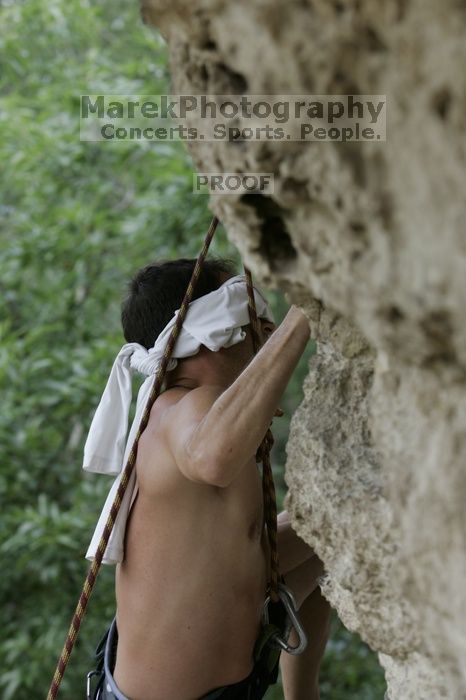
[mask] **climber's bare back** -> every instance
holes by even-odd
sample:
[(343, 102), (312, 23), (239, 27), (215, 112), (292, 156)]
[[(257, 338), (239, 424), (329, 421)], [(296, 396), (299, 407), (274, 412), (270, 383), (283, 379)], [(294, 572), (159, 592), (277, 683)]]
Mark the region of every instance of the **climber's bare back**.
[(136, 466), (139, 489), (127, 526), (124, 562), (118, 567), (116, 584), (117, 602), (117, 622), (120, 635), (114, 676), (119, 689), (133, 700), (194, 700), (216, 687), (237, 682), (249, 674), (253, 667), (252, 650), (260, 629), (260, 619), (268, 577), (269, 550), (264, 525), (261, 475), (253, 457), (228, 486), (222, 488), (186, 478), (175, 461), (167, 440), (167, 421), (176, 421), (178, 407), (189, 392), (191, 402), (197, 393), (204, 405), (222, 392), (220, 387), (185, 388), (175, 387), (162, 394), (154, 404), (149, 424), (140, 441)]

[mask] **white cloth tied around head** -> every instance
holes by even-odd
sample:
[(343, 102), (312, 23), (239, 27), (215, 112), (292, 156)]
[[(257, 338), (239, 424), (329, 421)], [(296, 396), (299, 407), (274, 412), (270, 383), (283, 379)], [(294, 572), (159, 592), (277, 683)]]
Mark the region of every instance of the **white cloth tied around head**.
[[(116, 358), (100, 402), (94, 415), (84, 449), (83, 470), (117, 476), (109, 493), (85, 558), (93, 559), (121, 478), (121, 472), (126, 463), (146, 405), (154, 379), (161, 362), (167, 341), (175, 323), (179, 309), (171, 320), (159, 335), (153, 347), (148, 350), (138, 343), (127, 343), (121, 349)], [(244, 326), (250, 323), (246, 280), (242, 274), (229, 279), (217, 289), (191, 302), (166, 371), (174, 370), (180, 359), (195, 355), (202, 345), (214, 352), (241, 342), (245, 336)], [(132, 504), (138, 492), (134, 468), (102, 562), (113, 565), (123, 559), (123, 545), (126, 522)], [(132, 397), (132, 375), (136, 370), (147, 377), (139, 389), (134, 420), (127, 437), (128, 418)], [(258, 317), (273, 321), (273, 315), (262, 293), (255, 286), (254, 293)]]

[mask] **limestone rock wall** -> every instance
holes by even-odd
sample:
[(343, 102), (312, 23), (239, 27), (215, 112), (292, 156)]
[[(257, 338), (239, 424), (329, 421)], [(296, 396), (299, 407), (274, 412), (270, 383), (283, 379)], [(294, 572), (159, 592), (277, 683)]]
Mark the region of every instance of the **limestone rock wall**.
[(142, 17), (161, 31), (170, 45), (174, 93), (201, 94), (388, 94), (387, 143), (192, 143), (190, 149), (200, 172), (274, 172), (274, 196), (216, 198), (211, 205), (261, 281), (279, 286), (307, 310), (318, 346), (305, 387), (305, 399), (293, 419), (286, 474), (289, 493), (287, 504), (298, 532), (322, 557), (329, 573), (323, 589), (345, 623), (379, 652), (392, 700), (458, 700), (466, 697), (466, 507), (466, 206), (465, 202), (466, 126), (466, 3), (455, 0), (245, 0), (232, 3), (225, 0), (143, 0)]

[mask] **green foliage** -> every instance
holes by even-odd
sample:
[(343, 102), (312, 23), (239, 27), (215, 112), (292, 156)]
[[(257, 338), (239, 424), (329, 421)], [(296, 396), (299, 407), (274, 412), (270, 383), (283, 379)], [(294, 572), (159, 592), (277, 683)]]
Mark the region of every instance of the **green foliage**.
[[(119, 324), (119, 301), (129, 275), (152, 258), (195, 257), (211, 217), (205, 196), (191, 194), (192, 162), (181, 144), (80, 143), (77, 117), (80, 93), (147, 94), (168, 91), (167, 53), (162, 38), (141, 23), (136, 2), (110, 1), (92, 4), (87, 0), (4, 0), (0, 7), (2, 68), (0, 79), (1, 164), (0, 245), (0, 387), (3, 407), (0, 416), (1, 467), (0, 474), (1, 637), (0, 642), (0, 693), (3, 700), (37, 700), (45, 695), (87, 567), (83, 556), (110, 483), (103, 477), (84, 476), (80, 468), (84, 438), (114, 357), (123, 340)], [(361, 695), (358, 689), (381, 678), (376, 663), (351, 636), (338, 627), (324, 666), (323, 699), (382, 698), (381, 693)], [(92, 663), (91, 654), (114, 610), (113, 569), (103, 568), (59, 696), (71, 700), (84, 697), (84, 678)], [(284, 495), (283, 470), (288, 419), (276, 420), (274, 462), (280, 506)], [(289, 415), (299, 401), (305, 357), (282, 404)], [(220, 228), (211, 251), (238, 259)], [(286, 309), (280, 295), (271, 295), (279, 319)], [(335, 694), (334, 688), (343, 686), (346, 694)]]

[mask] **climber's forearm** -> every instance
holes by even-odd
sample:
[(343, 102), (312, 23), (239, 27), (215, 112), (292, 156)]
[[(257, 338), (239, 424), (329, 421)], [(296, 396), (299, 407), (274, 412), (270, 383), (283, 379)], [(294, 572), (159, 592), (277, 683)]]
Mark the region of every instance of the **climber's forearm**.
[(197, 428), (190, 441), (189, 448), (191, 452), (205, 467), (208, 462), (214, 472), (213, 482), (221, 486), (227, 486), (256, 451), (268, 428), (287, 384), (305, 348), (310, 336), (309, 324), (303, 313), (296, 307), (291, 307), (285, 319), (239, 376), (216, 400)]

